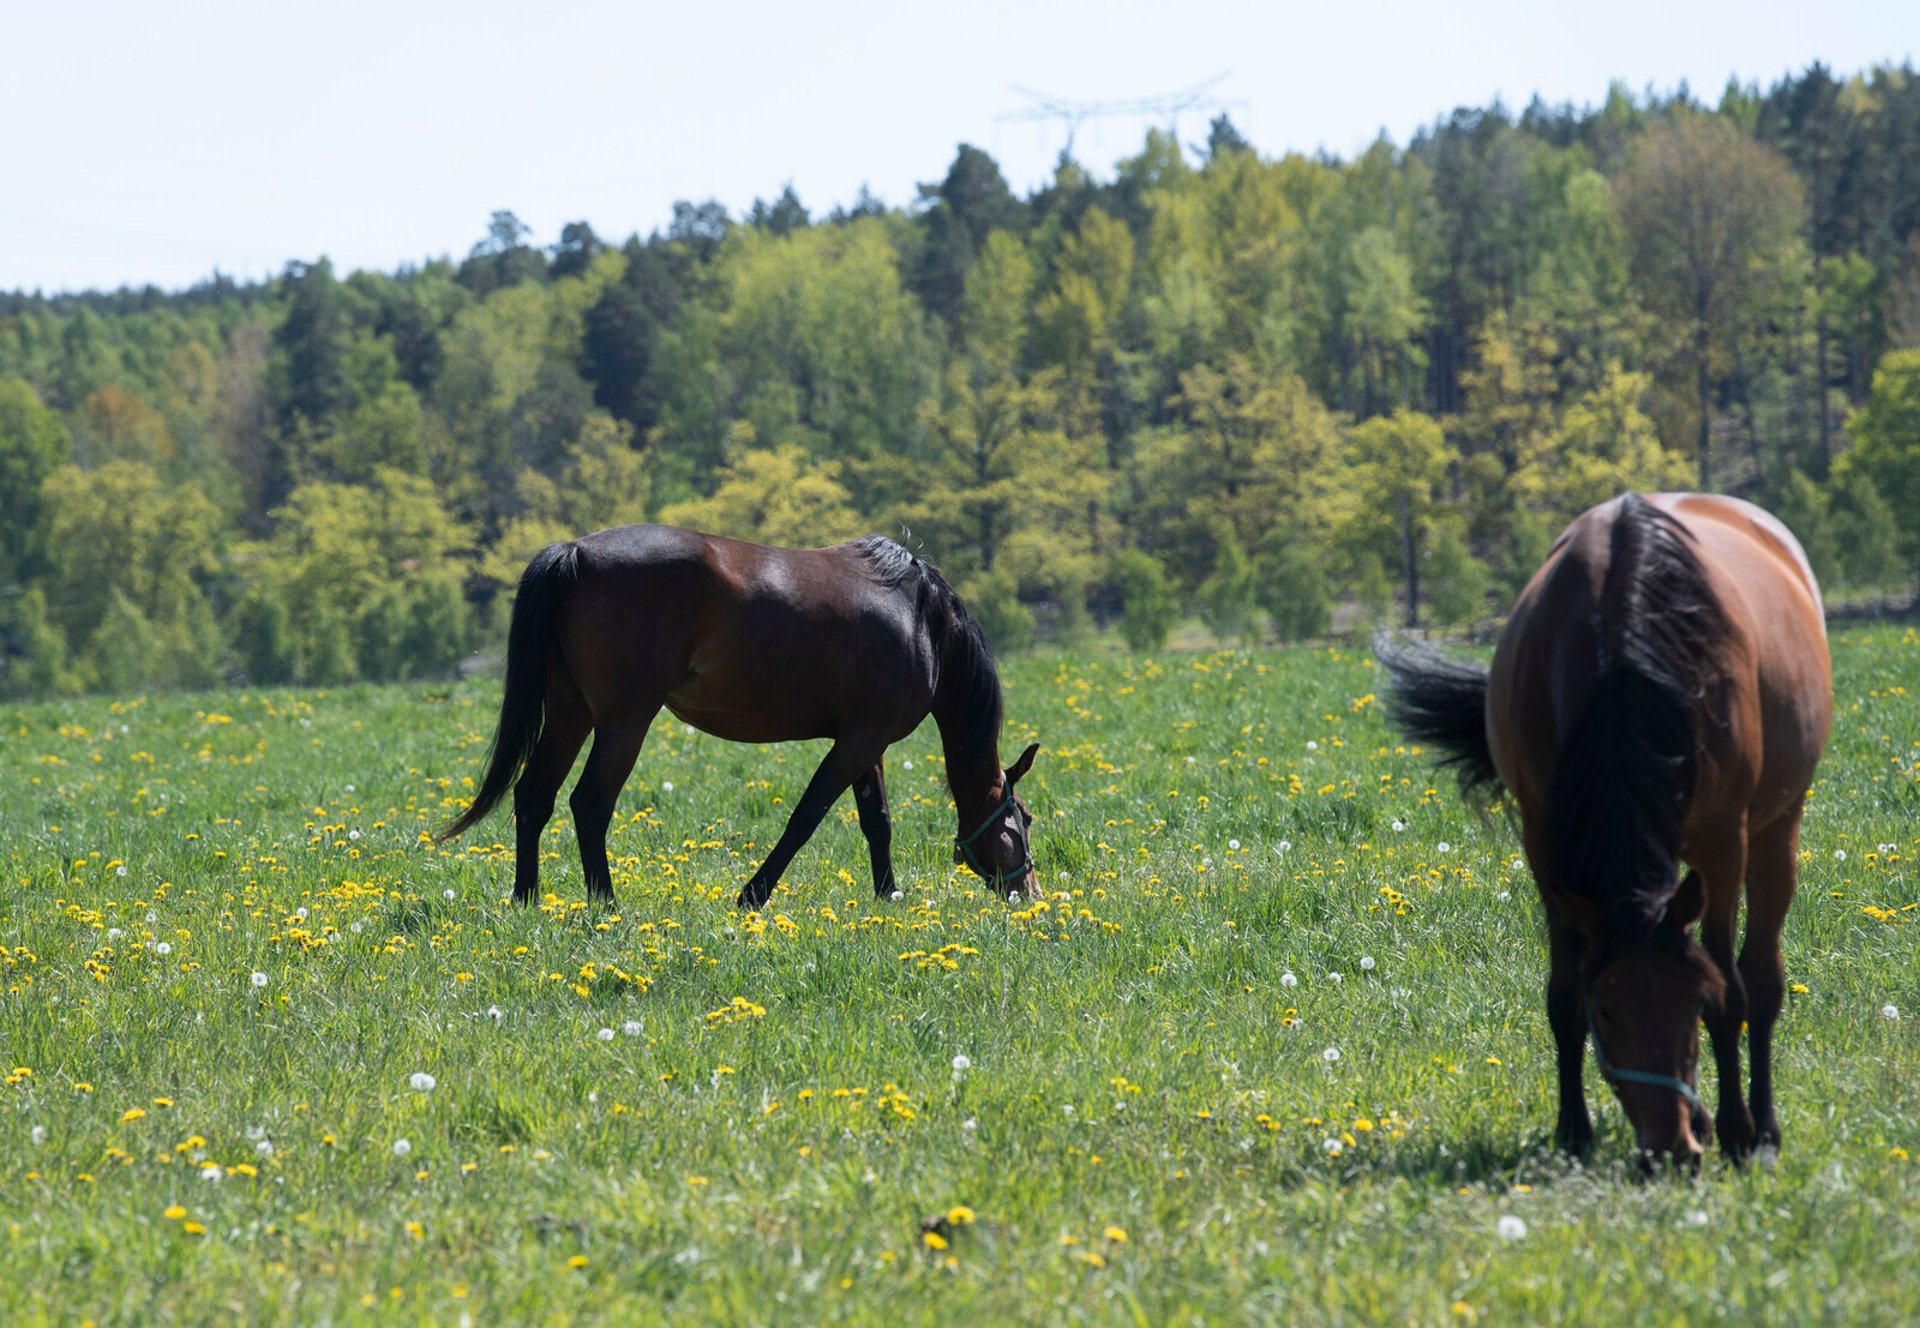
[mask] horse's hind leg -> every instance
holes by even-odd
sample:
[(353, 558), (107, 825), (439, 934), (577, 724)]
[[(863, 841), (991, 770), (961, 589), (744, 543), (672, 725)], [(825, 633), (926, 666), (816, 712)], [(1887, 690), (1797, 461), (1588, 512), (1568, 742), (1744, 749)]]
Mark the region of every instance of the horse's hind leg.
[(541, 835), (550, 820), (558, 788), (573, 763), (592, 725), (586, 706), (572, 682), (563, 676), (550, 676), (541, 735), (514, 788), (516, 849), (513, 903), (531, 903), (537, 895)]
[(1779, 941), (1796, 883), (1799, 826), (1804, 802), (1755, 836), (1749, 850), (1746, 933), (1737, 965), (1747, 991), (1751, 1081), (1750, 1104), (1759, 1146), (1778, 1148), (1782, 1139), (1773, 1103), (1771, 1040), (1784, 995), (1784, 965)]
[(614, 898), (606, 849), (607, 833), (621, 789), (632, 770), (657, 707), (601, 723), (580, 779), (570, 796), (588, 900), (611, 903)]
[(876, 897), (889, 898), (896, 892), (895, 877), (891, 860), (891, 819), (885, 792), (883, 760), (856, 779), (853, 785), (861, 829), (869, 847)]

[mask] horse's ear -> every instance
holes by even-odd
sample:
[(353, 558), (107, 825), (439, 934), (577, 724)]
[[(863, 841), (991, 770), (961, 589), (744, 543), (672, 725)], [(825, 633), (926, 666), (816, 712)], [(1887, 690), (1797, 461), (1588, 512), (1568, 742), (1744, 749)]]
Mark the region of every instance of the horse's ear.
[(1006, 771), (1008, 789), (1010, 789), (1028, 773), (1039, 749), (1038, 742), (1029, 745)]
[(1700, 919), (1704, 912), (1705, 901), (1703, 880), (1697, 871), (1689, 870), (1669, 900), (1664, 917), (1664, 925), (1683, 930), (1690, 927)]

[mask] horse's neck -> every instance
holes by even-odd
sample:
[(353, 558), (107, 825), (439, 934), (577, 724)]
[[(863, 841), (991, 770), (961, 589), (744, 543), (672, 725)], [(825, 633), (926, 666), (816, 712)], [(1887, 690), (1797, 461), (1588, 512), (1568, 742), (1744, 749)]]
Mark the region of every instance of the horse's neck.
[(975, 807), (984, 807), (991, 801), (995, 787), (1002, 778), (1003, 772), (998, 759), (997, 742), (994, 736), (970, 733), (936, 708), (935, 719), (942, 735), (949, 787), (963, 816)]

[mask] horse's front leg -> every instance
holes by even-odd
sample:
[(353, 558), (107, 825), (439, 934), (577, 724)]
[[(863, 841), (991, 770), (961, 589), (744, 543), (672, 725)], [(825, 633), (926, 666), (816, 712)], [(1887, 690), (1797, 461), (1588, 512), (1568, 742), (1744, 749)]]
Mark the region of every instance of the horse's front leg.
[(1737, 966), (1747, 994), (1751, 1078), (1750, 1109), (1755, 1125), (1757, 1146), (1779, 1149), (1782, 1134), (1774, 1110), (1771, 1050), (1772, 1032), (1784, 999), (1785, 973), (1779, 939), (1797, 881), (1798, 834), (1803, 805), (1797, 803), (1788, 814), (1755, 836), (1749, 850), (1746, 931)]
[(1701, 853), (1699, 870), (1705, 884), (1706, 904), (1701, 923), (1701, 943), (1725, 980), (1724, 999), (1718, 1008), (1705, 1011), (1704, 1020), (1711, 1040), (1719, 1084), (1720, 1099), (1714, 1120), (1724, 1154), (1736, 1161), (1743, 1161), (1752, 1150), (1756, 1136), (1754, 1119), (1748, 1108), (1740, 1068), (1740, 1038), (1749, 1012), (1745, 984), (1733, 957), (1746, 856), (1744, 816), (1729, 840)]
[(876, 898), (889, 899), (897, 890), (891, 856), (891, 818), (886, 796), (883, 761), (877, 761), (870, 769), (860, 775), (853, 784), (861, 829), (869, 847)]
[(1555, 1141), (1561, 1149), (1582, 1157), (1592, 1148), (1593, 1128), (1583, 1089), (1584, 1054), (1588, 1032), (1586, 1010), (1579, 983), (1581, 939), (1575, 927), (1550, 904), (1548, 908), (1550, 967), (1546, 991), (1546, 1006), (1556, 1051), (1559, 1099)]
[(735, 903), (743, 910), (758, 910), (767, 902), (780, 876), (798, 850), (807, 842), (837, 798), (858, 778), (877, 763), (885, 743), (851, 742), (841, 737), (834, 744), (816, 770), (776, 844), (740, 892)]

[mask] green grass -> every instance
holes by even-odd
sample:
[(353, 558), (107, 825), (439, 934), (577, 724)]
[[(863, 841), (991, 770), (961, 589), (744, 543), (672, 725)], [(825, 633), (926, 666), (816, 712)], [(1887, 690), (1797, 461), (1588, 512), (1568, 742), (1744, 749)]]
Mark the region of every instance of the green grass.
[[(630, 1321), (1517, 1323), (1914, 1322), (1920, 1313), (1920, 981), (1916, 936), (1920, 638), (1886, 629), (1836, 638), (1837, 727), (1805, 827), (1802, 891), (1785, 936), (1792, 995), (1778, 1035), (1783, 1156), (1740, 1172), (1714, 1158), (1698, 1181), (1637, 1182), (1621, 1112), (1588, 1078), (1601, 1138), (1585, 1170), (1555, 1156), (1539, 910), (1504, 822), (1481, 823), (1382, 724), (1367, 659), (1345, 652), (1021, 659), (1007, 667), (1008, 753), (1037, 737), (1035, 852), (1053, 896), (1042, 909), (992, 899), (948, 862), (953, 825), (932, 727), (893, 750), (889, 772), (905, 901), (875, 904), (850, 801), (796, 860), (764, 926), (731, 913), (731, 900), (807, 778), (815, 749), (737, 747), (660, 723), (625, 794), (615, 837), (617, 912), (587, 911), (564, 814), (550, 832), (544, 909), (510, 909), (506, 817), (446, 850), (419, 841), (457, 806), (491, 731), (497, 684), (208, 695), (29, 707), (0, 715), (0, 824), (6, 827), (0, 1011), (0, 1323)], [(959, 1205), (974, 1213), (933, 1249), (920, 1224)]]

